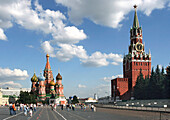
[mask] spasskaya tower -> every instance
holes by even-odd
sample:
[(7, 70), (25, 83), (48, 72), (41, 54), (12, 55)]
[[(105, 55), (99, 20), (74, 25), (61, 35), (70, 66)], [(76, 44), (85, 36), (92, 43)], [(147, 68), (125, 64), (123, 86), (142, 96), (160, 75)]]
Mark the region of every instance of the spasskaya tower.
[(128, 78), (128, 90), (132, 90), (131, 95), (132, 98), (133, 94), (133, 89), (136, 83), (137, 77), (139, 76), (140, 70), (141, 70), (144, 77), (149, 76), (150, 76), (151, 72), (151, 54), (149, 49), (149, 53), (146, 53), (145, 50), (145, 44), (143, 44), (143, 40), (142, 29), (139, 25), (139, 23), (137, 15), (137, 7), (135, 4), (134, 9), (135, 7), (135, 13), (134, 17), (133, 26), (130, 30), (130, 42), (128, 54), (124, 56), (123, 61), (123, 74), (124, 78)]

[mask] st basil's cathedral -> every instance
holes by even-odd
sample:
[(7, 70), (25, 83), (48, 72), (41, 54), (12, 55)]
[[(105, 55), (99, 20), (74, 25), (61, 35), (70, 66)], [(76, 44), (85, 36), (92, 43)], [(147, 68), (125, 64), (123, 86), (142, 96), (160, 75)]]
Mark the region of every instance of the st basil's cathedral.
[(46, 64), (44, 71), (44, 74), (40, 73), (39, 77), (36, 76), (35, 71), (32, 78), (31, 79), (32, 84), (31, 91), (32, 91), (35, 96), (36, 94), (37, 100), (37, 102), (48, 101), (50, 102), (51, 100), (56, 104), (66, 104), (66, 100), (63, 92), (62, 77), (59, 72), (58, 75), (56, 77), (56, 84), (54, 78), (53, 79), (53, 74), (51, 69), (49, 61), (49, 57), (50, 57), (48, 53), (46, 56), (47, 61)]

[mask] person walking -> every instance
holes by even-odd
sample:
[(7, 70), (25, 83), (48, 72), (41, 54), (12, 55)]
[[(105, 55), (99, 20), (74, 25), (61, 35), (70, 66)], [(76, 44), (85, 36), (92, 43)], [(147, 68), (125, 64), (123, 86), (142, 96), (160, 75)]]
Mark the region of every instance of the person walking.
[(22, 111), (23, 107), (23, 106), (20, 102), (20, 111)]
[(66, 107), (67, 111), (69, 111), (69, 104), (67, 104)]
[(36, 104), (34, 104), (34, 112), (36, 112)]
[(63, 105), (61, 105), (61, 110), (63, 110)]
[(33, 104), (31, 104), (30, 107), (29, 111), (30, 115), (30, 117), (32, 117), (33, 109)]
[(13, 114), (16, 115), (16, 108), (14, 102), (12, 106), (13, 110)]
[(23, 107), (24, 107), (24, 115), (27, 116), (27, 107), (25, 103)]
[(84, 111), (86, 111), (86, 105), (84, 103), (84, 107), (83, 105), (84, 108)]
[(55, 111), (57, 107), (55, 103), (54, 105), (54, 109)]
[(13, 115), (13, 112), (12, 103), (9, 104), (10, 115)]
[(75, 111), (75, 105), (73, 103), (72, 108), (72, 110)]
[(94, 112), (94, 105), (92, 103), (91, 108), (92, 112)]
[(94, 104), (94, 112), (96, 112), (96, 106)]

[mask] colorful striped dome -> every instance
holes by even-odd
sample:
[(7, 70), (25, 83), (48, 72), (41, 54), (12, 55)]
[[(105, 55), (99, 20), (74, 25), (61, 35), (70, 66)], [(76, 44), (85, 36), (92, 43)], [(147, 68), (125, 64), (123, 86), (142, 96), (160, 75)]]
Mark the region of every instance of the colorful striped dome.
[(45, 78), (41, 72), (39, 78), (38, 76), (38, 81), (45, 81)]
[(50, 82), (50, 86), (55, 86), (55, 82), (53, 80)]
[(31, 79), (32, 82), (37, 82), (38, 80), (38, 79), (35, 73), (34, 73), (33, 77)]
[(59, 72), (57, 76), (56, 75), (56, 80), (62, 80), (62, 77)]

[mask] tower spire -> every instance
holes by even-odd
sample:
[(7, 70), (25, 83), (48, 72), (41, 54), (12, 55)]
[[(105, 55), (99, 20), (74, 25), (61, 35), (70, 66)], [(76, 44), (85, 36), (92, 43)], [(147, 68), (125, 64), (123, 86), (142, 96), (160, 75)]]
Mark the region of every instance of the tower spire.
[(133, 24), (133, 28), (138, 28), (139, 27), (139, 23), (137, 15), (137, 5), (134, 5), (135, 12)]
[(47, 54), (46, 57), (47, 60), (45, 69), (51, 70), (49, 69), (51, 69), (49, 61), (49, 54)]

